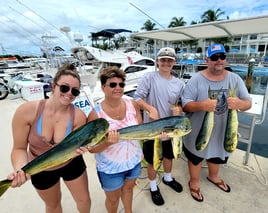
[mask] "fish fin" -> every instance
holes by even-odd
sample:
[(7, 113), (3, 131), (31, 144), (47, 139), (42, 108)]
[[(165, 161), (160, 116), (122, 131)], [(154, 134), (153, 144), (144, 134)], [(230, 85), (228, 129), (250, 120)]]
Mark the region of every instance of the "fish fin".
[(176, 136), (172, 138), (172, 146), (174, 158), (177, 159), (179, 158), (182, 152), (182, 137), (178, 136)]
[(231, 89), (231, 86), (229, 82), (228, 89), (228, 96), (231, 97), (235, 97), (238, 89), (238, 82), (237, 82), (234, 89)]
[(163, 158), (162, 153), (162, 146), (161, 142), (159, 138), (155, 138), (154, 141), (154, 146), (153, 161), (153, 167), (155, 170), (156, 171), (160, 168), (162, 161)]

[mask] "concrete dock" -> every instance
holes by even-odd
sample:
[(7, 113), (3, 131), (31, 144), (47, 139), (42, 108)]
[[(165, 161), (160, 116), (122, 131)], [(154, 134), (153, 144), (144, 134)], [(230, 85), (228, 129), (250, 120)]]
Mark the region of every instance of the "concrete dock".
[[(267, 177), (268, 179), (268, 159), (251, 153), (248, 165), (243, 165), (243, 160), (245, 155), (244, 151), (237, 149), (231, 156), (227, 164), (223, 166), (220, 171), (220, 177), (231, 186), (231, 193), (226, 193), (207, 181), (207, 169), (205, 163), (201, 172), (201, 191), (204, 197), (204, 202), (200, 203), (193, 200), (190, 194), (188, 186), (189, 177), (187, 163), (184, 156), (177, 160), (174, 160), (173, 171), (173, 175), (184, 187), (182, 193), (176, 193), (162, 183), (158, 185), (165, 200), (165, 204), (159, 207), (154, 205), (151, 200), (150, 193), (146, 186), (148, 183), (146, 178), (138, 180), (134, 192), (133, 213), (189, 213), (193, 212), (222, 213), (241, 213), (254, 212), (263, 213), (267, 212), (268, 206), (267, 198), (268, 194)], [(10, 153), (12, 146), (12, 140), (11, 123), (13, 115), (16, 109), (24, 100), (14, 95), (10, 95), (7, 99), (0, 101), (0, 132), (1, 136), (0, 143), (0, 179), (5, 179), (8, 174), (12, 171), (12, 166), (10, 160)], [(1, 213), (28, 213), (45, 212), (43, 203), (38, 196), (29, 180), (28, 182), (19, 188), (10, 188), (0, 199)], [(104, 193), (100, 186), (96, 173), (94, 155), (87, 152), (84, 156), (88, 167), (87, 167), (92, 204), (91, 213), (102, 213), (106, 212), (104, 203), (105, 197)], [(64, 184), (62, 184), (62, 203), (64, 213), (72, 213), (77, 212), (74, 201)], [(123, 213), (124, 210), (120, 202), (120, 207), (118, 212)]]

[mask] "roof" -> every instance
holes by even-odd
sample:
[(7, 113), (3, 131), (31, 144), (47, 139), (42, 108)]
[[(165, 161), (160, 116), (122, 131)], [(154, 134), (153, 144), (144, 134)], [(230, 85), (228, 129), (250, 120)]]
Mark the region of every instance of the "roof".
[(268, 15), (260, 16), (241, 19), (217, 21), (198, 24), (187, 26), (183, 26), (159, 30), (149, 31), (139, 33), (135, 33), (130, 36), (152, 39), (168, 41), (181, 40), (190, 40), (206, 38), (225, 37), (244, 35), (251, 34), (259, 34), (268, 33)]
[(100, 31), (96, 33), (92, 33), (92, 37), (97, 37), (101, 36), (105, 37), (112, 38), (115, 34), (123, 32), (132, 32), (132, 31), (125, 29), (107, 29)]

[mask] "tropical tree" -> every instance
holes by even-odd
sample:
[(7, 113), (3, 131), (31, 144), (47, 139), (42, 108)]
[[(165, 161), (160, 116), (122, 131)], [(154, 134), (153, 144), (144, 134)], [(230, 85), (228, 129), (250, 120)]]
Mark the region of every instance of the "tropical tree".
[(143, 30), (148, 31), (157, 30), (157, 28), (155, 28), (156, 24), (152, 22), (148, 19), (143, 25), (144, 26), (140, 29)]
[[(142, 26), (141, 30), (150, 31), (156, 30), (159, 28), (155, 28), (156, 24), (152, 22), (148, 19), (143, 25), (143, 28)], [(154, 44), (154, 40), (150, 39), (147, 40), (149, 41), (145, 42), (150, 45), (153, 45)]]
[[(201, 23), (203, 23), (217, 21), (224, 20), (219, 18), (226, 13), (219, 8), (215, 10), (210, 9), (204, 12), (201, 17)], [(231, 42), (232, 40), (232, 38), (230, 37), (224, 37), (220, 38), (210, 39), (215, 43), (222, 43), (223, 45)], [(228, 15), (227, 18), (228, 19), (229, 19)]]
[(191, 21), (191, 24), (190, 25), (198, 24), (198, 22), (196, 21)]
[[(190, 46), (190, 50), (192, 50), (193, 46), (197, 46), (198, 44), (198, 40), (196, 39), (194, 40), (190, 40), (184, 41), (184, 44)], [(193, 25), (198, 23), (195, 21), (191, 21), (191, 24), (189, 25)], [(196, 52), (198, 52), (197, 49)]]
[[(178, 27), (181, 26), (185, 26), (187, 24), (186, 20), (185, 22), (183, 17), (176, 18), (178, 17), (173, 17), (171, 20), (170, 25), (169, 23), (168, 28)], [(182, 41), (174, 41), (173, 44), (174, 45), (176, 46), (175, 50), (178, 51), (181, 49), (178, 47), (180, 43), (182, 47)]]
[(219, 8), (215, 10), (210, 9), (204, 12), (201, 17), (202, 20), (201, 21), (202, 23), (216, 21), (222, 20), (218, 18), (226, 13)]
[(185, 19), (182, 17), (176, 18), (178, 17), (173, 17), (168, 27), (169, 28), (181, 26), (184, 26), (188, 23), (182, 19)]
[(113, 39), (114, 47), (117, 49), (122, 46), (123, 46), (124, 42), (126, 41), (126, 37), (124, 36), (118, 36), (120, 37), (116, 38)]

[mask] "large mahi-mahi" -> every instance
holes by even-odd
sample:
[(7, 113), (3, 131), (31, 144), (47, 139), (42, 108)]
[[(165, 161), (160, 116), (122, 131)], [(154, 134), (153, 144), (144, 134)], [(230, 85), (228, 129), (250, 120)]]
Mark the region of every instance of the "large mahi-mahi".
[(155, 145), (153, 146), (158, 149), (154, 151), (154, 167), (156, 170), (159, 168), (162, 159), (159, 159), (161, 156), (159, 148), (159, 138), (161, 137), (161, 133), (164, 132), (166, 133), (168, 137), (172, 138), (172, 144), (174, 157), (177, 158), (179, 157), (182, 151), (182, 136), (186, 135), (192, 130), (190, 120), (185, 116), (171, 116), (163, 118), (150, 122), (138, 125), (135, 125), (124, 128), (118, 130), (120, 134), (120, 139), (127, 139), (144, 140), (144, 142), (149, 139), (154, 140)]
[[(106, 120), (102, 118), (97, 119), (92, 121), (80, 127), (72, 132), (57, 145), (41, 155), (37, 157), (20, 169), (22, 169), (25, 173), (32, 175), (36, 174), (40, 172), (59, 165), (64, 163), (73, 158), (77, 155), (75, 150), (83, 146), (87, 147), (90, 146), (95, 146), (105, 141), (105, 138), (108, 132), (109, 124)], [(6, 179), (1, 181), (0, 182), (0, 198), (4, 193), (11, 185), (11, 180)]]
[[(214, 126), (214, 111), (208, 111), (206, 112), (200, 129), (196, 140), (195, 145), (197, 151), (203, 151), (207, 146), (209, 142)], [(209, 85), (208, 94), (209, 98), (213, 100), (217, 99), (218, 96), (222, 90), (222, 87), (215, 95), (211, 90)]]
[[(239, 126), (238, 119), (237, 110), (233, 109), (229, 109), (228, 112), (226, 128), (225, 132), (224, 147), (226, 151), (231, 153), (232, 152), (236, 149), (238, 142), (238, 124)], [(236, 85), (234, 89), (232, 90), (229, 83), (228, 94), (228, 96), (231, 97), (235, 97), (237, 92), (238, 87), (238, 83), (236, 83)]]

